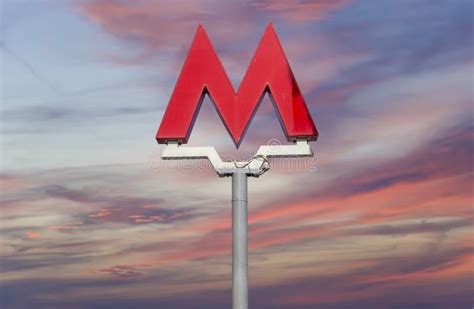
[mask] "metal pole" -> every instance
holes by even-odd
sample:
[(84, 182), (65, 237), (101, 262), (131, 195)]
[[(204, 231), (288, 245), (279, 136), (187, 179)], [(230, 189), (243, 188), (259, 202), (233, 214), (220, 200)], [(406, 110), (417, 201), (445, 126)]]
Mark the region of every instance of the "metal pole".
[(239, 169), (232, 174), (232, 215), (233, 257), (232, 273), (233, 285), (233, 309), (248, 309), (248, 276), (247, 221), (247, 206), (248, 202), (247, 191), (247, 176), (244, 169)]

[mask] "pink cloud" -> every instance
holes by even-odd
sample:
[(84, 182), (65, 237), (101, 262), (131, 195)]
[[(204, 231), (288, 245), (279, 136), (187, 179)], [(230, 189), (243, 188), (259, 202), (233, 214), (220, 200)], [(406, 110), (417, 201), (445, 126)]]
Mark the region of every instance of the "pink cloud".
[[(161, 48), (167, 49), (181, 46), (183, 35), (191, 36), (199, 22), (220, 23), (221, 27), (216, 29), (217, 35), (223, 39), (231, 39), (242, 35), (238, 33), (245, 32), (245, 25), (241, 25), (239, 31), (231, 31), (229, 27), (231, 22), (234, 26), (239, 20), (246, 19), (249, 14), (245, 6), (235, 4), (222, 1), (215, 1), (211, 0), (179, 2), (167, 0), (127, 2), (94, 0), (82, 3), (79, 8), (82, 13), (93, 22), (99, 24), (108, 32), (120, 38), (134, 42), (141, 43), (152, 49)], [(218, 21), (209, 17), (214, 17), (220, 15), (227, 17)], [(231, 10), (233, 14), (227, 15)]]
[[(256, 250), (283, 245), (289, 246), (300, 241), (323, 238), (328, 239), (340, 237), (358, 231), (349, 229), (384, 224), (389, 225), (398, 220), (421, 219), (428, 216), (433, 218), (456, 217), (460, 220), (451, 224), (422, 223), (400, 228), (387, 228), (386, 232), (403, 233), (411, 233), (436, 231), (437, 228), (447, 229), (466, 226), (471, 219), (469, 186), (461, 179), (449, 179), (440, 180), (401, 181), (381, 189), (345, 196), (336, 196), (324, 199), (310, 198), (301, 202), (269, 206), (254, 211), (250, 210), (249, 219), (249, 248)], [(189, 223), (183, 229), (188, 232), (204, 234), (197, 238), (193, 238), (188, 241), (180, 240), (180, 246), (173, 247), (169, 252), (162, 252), (160, 263), (173, 263), (230, 254), (230, 236), (231, 224), (229, 214), (223, 212), (210, 217)], [(443, 205), (452, 205), (455, 207), (440, 207)]]
[[(139, 47), (131, 53), (119, 55), (110, 54), (106, 55), (106, 59), (114, 63), (122, 65), (139, 65), (171, 51), (181, 53), (183, 58), (198, 23), (203, 23), (210, 32), (212, 38), (220, 45), (231, 42), (235, 44), (241, 40), (248, 39), (248, 35), (258, 28), (263, 31), (258, 24), (262, 21), (270, 21), (272, 17), (287, 19), (293, 21), (317, 20), (328, 17), (330, 13), (347, 5), (349, 1), (344, 0), (303, 2), (298, 0), (284, 1), (253, 1), (246, 3), (231, 1), (204, 0), (198, 1), (194, 0), (185, 2), (166, 0), (125, 2), (117, 1), (89, 0), (81, 3), (78, 8), (81, 13), (94, 23), (101, 26), (105, 31), (129, 44), (130, 47)], [(234, 54), (225, 56), (224, 62), (241, 62), (243, 56), (247, 62), (251, 52), (237, 52)], [(172, 62), (171, 67), (175, 71), (179, 65)]]
[(27, 183), (25, 179), (11, 175), (4, 174), (0, 174), (0, 190), (4, 193), (11, 191), (15, 191), (20, 189), (24, 187)]
[(260, 10), (263, 10), (276, 13), (292, 21), (302, 21), (315, 20), (327, 18), (332, 11), (339, 9), (349, 4), (350, 1), (346, 0), (315, 0), (311, 1), (293, 0), (257, 0), (253, 5)]

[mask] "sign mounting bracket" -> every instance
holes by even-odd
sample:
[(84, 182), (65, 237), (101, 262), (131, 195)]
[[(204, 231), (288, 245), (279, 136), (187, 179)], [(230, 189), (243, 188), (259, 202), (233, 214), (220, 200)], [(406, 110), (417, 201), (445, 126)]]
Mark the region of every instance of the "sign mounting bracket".
[(278, 157), (312, 157), (314, 154), (307, 140), (299, 139), (292, 144), (288, 145), (261, 145), (255, 155), (249, 161), (223, 161), (214, 147), (190, 147), (182, 146), (178, 141), (169, 141), (166, 146), (161, 156), (162, 160), (206, 159), (208, 159), (218, 175), (221, 177), (231, 176), (235, 172), (244, 170), (247, 176), (258, 177), (264, 173), (269, 167), (267, 158)]

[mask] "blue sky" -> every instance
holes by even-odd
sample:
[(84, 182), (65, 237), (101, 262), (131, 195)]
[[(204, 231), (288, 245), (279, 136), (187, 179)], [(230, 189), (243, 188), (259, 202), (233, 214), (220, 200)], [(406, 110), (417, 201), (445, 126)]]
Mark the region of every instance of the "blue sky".
[[(472, 308), (472, 168), (473, 7), (471, 1), (349, 1), (257, 0), (239, 1), (103, 0), (39, 1), (3, 0), (1, 10), (1, 175), (0, 241), (1, 267), (0, 304), (2, 308), (125, 308), (133, 305), (145, 308), (228, 308), (230, 303), (230, 180), (218, 178), (206, 163), (164, 163), (159, 158), (161, 147), (153, 139), (198, 24), (203, 23), (236, 89), (268, 22), (272, 20), (321, 136), (313, 145), (317, 160), (272, 161), (272, 170), (259, 179), (250, 179), (250, 303), (253, 308)], [(249, 129), (241, 148), (237, 151), (210, 101), (205, 100), (190, 139), (190, 145), (215, 145), (221, 154), (242, 159), (273, 139), (286, 140), (269, 101), (265, 98)]]

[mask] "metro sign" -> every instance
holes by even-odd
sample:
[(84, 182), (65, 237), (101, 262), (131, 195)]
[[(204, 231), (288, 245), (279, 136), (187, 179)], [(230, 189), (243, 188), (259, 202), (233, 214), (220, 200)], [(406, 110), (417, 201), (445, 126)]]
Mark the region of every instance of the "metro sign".
[(193, 41), (156, 136), (157, 143), (177, 142), (181, 144), (187, 143), (202, 102), (206, 94), (211, 98), (225, 126), (238, 148), (252, 119), (265, 94), (268, 93), (274, 105), (288, 141), (295, 141), (301, 139), (313, 141), (317, 139), (318, 133), (276, 33), (271, 22), (267, 28), (248, 67), (247, 71), (236, 93), (203, 27), (199, 25)]
[[(220, 177), (232, 176), (232, 289), (233, 309), (248, 309), (248, 177), (259, 177), (270, 169), (270, 159), (277, 157), (314, 157), (309, 141), (317, 140), (318, 133), (290, 67), (287, 59), (273, 27), (270, 22), (250, 63), (237, 92), (236, 93), (203, 27), (199, 26), (156, 136), (157, 142), (166, 144), (161, 155), (162, 160), (207, 159)], [(295, 143), (288, 145), (262, 145), (250, 159), (243, 161), (223, 161), (214, 147), (192, 147), (180, 145), (187, 143), (205, 95), (209, 96), (236, 146), (239, 147), (245, 133), (261, 101), (267, 92), (279, 116), (280, 122), (288, 140)]]

